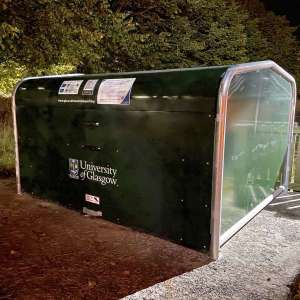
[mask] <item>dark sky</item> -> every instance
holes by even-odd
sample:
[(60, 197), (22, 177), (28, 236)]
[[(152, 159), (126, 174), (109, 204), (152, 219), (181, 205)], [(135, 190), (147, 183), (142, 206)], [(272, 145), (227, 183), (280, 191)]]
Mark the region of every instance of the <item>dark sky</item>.
[[(300, 5), (300, 0), (262, 0), (262, 1), (265, 5), (267, 9), (271, 10), (276, 14), (281, 15), (285, 15), (289, 20), (293, 26), (299, 26), (300, 24), (300, 9), (298, 8)], [(297, 32), (298, 39), (300, 40), (300, 27)]]
[(300, 0), (262, 0), (262, 1), (265, 5), (266, 8), (273, 11), (276, 15), (285, 15), (290, 22), (292, 26), (298, 26), (298, 29), (296, 33), (298, 40), (300, 40), (300, 9), (298, 8), (300, 4)]
[(285, 15), (286, 15), (293, 25), (300, 25), (300, 12), (299, 8), (300, 2), (299, 0), (263, 0), (266, 6), (266, 8), (273, 10), (276, 14)]

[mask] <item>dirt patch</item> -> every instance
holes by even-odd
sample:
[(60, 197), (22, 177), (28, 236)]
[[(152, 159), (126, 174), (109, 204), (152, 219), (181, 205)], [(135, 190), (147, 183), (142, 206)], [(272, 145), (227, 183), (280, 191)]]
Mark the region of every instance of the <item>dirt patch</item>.
[(8, 169), (0, 168), (0, 179), (4, 179), (9, 178), (15, 176), (15, 170), (13, 169)]
[(117, 299), (152, 285), (201, 266), (209, 262), (208, 256), (161, 239), (132, 230), (103, 220), (83, 216), (75, 212), (54, 204), (36, 199), (27, 195), (15, 196), (15, 183), (11, 180), (0, 180), (0, 299)]
[(289, 300), (300, 300), (300, 272), (296, 277), (294, 281), (290, 287), (291, 293), (290, 292)]

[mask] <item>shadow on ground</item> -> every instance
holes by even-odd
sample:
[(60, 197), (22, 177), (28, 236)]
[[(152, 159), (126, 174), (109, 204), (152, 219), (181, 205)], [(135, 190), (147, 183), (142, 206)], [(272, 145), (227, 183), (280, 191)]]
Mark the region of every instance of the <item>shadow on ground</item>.
[(161, 239), (125, 228), (100, 219), (85, 217), (75, 212), (54, 204), (36, 199), (27, 195), (17, 196), (15, 192), (15, 182), (11, 179), (0, 179), (0, 299), (117, 299), (167, 279), (199, 267), (209, 262), (208, 256)]

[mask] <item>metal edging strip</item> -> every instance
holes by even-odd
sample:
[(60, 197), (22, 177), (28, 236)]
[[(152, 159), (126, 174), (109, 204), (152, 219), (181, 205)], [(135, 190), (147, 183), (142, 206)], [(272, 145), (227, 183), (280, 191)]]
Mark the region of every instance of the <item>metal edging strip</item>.
[[(218, 96), (218, 109), (216, 119), (215, 139), (214, 146), (213, 183), (211, 217), (211, 231), (210, 256), (214, 259), (218, 259), (220, 247), (244, 226), (270, 202), (276, 197), (278, 191), (282, 192), (287, 190), (288, 178), (289, 174), (290, 154), (293, 130), (294, 113), (296, 102), (296, 85), (293, 77), (273, 61), (262, 61), (260, 62), (255, 62), (235, 65), (230, 67), (225, 73), (221, 81)], [(270, 195), (238, 222), (229, 229), (226, 233), (221, 236), (222, 191), (223, 181), (224, 157), (225, 143), (226, 121), (228, 97), (229, 86), (233, 77), (237, 74), (244, 73), (267, 68), (273, 69), (275, 71), (292, 83), (293, 97), (290, 105), (289, 122), (289, 131), (287, 155), (285, 166), (285, 170), (283, 186), (272, 195)]]
[(223, 171), (222, 173), (223, 166), (222, 164), (224, 155), (226, 114), (227, 110), (227, 96), (223, 93), (224, 85), (228, 84), (228, 78), (229, 74), (228, 69), (224, 75), (223, 79), (221, 80), (218, 97), (218, 109), (216, 117), (215, 126), (214, 148), (213, 171), (212, 197), (211, 216), (211, 230), (210, 255), (213, 259), (217, 259), (219, 255), (220, 242), (219, 239), (220, 235), (221, 217), (221, 200), (220, 196), (222, 191), (222, 183)]
[(289, 118), (288, 139), (287, 155), (284, 173), (283, 184), (286, 188), (286, 192), (288, 192), (289, 176), (291, 165), (292, 159), (291, 159), (293, 139), (294, 124), (295, 114), (297, 96), (297, 92), (296, 82), (294, 78), (293, 77), (288, 80), (291, 82), (292, 86), (292, 91), (293, 95), (292, 96), (293, 98), (290, 104)]
[(220, 247), (225, 243), (232, 237), (240, 230), (260, 212), (266, 206), (275, 198), (279, 195), (286, 190), (284, 186), (280, 186), (274, 193), (268, 196), (259, 204), (246, 215), (232, 226), (231, 228), (221, 235), (220, 240)]
[(31, 78), (24, 78), (17, 83), (13, 92), (12, 99), (12, 107), (11, 105), (13, 120), (14, 139), (15, 145), (15, 168), (16, 180), (17, 190), (17, 194), (21, 194), (21, 186), (20, 173), (19, 156), (18, 137), (17, 119), (16, 116), (16, 93), (21, 84)]

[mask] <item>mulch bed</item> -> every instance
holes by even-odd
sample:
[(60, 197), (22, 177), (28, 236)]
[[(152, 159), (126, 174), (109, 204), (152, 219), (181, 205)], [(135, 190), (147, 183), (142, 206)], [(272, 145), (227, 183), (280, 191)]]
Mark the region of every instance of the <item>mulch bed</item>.
[(289, 300), (300, 300), (300, 274), (298, 274), (295, 279), (291, 286), (290, 287), (290, 291), (291, 289)]
[(28, 195), (16, 196), (15, 191), (15, 182), (11, 179), (0, 179), (0, 299), (110, 299), (117, 299), (152, 285), (206, 264), (210, 261), (208, 257), (198, 252), (180, 246), (173, 243), (108, 222), (98, 218), (86, 217), (78, 213), (48, 202), (33, 198)]
[(13, 169), (4, 169), (0, 168), (0, 179), (5, 178), (3, 179), (15, 176), (15, 170)]

